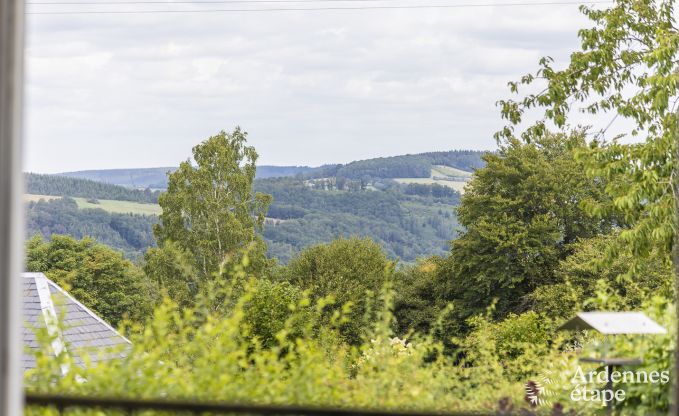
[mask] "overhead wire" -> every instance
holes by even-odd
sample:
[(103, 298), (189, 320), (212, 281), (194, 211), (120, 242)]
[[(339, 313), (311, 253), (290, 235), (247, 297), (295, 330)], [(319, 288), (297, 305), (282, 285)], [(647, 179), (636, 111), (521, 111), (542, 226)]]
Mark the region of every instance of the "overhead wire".
[[(237, 12), (262, 12), (295, 11), (369, 10), (390, 9), (449, 9), (495, 7), (556, 6), (590, 4), (612, 4), (613, 0), (574, 1), (529, 2), (497, 3), (434, 4), (410, 4), (388, 5), (351, 6), (341, 7), (336, 6), (324, 7), (285, 7), (246, 9), (242, 8), (216, 9), (184, 9), (180, 10), (174, 9), (148, 10), (87, 10), (27, 11), (26, 14), (45, 15), (92, 14), (149, 14), (178, 13), (214, 13)], [(161, 4), (169, 5), (178, 4), (219, 4), (242, 3), (303, 3), (326, 2), (362, 2), (385, 1), (389, 0), (201, 0), (170, 2), (147, 0), (145, 1), (98, 2), (29, 2), (28, 5), (118, 5), (123, 4), (128, 5)]]

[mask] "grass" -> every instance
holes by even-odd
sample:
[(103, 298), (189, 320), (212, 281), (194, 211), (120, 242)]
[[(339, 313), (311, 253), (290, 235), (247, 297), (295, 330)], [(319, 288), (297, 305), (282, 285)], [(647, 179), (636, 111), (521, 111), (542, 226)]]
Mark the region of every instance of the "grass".
[(464, 187), (469, 179), (471, 178), (472, 173), (451, 167), (439, 165), (432, 166), (432, 169), (429, 178), (394, 178), (398, 183), (408, 184), (412, 183), (430, 185), (436, 184), (452, 188), (461, 193), (464, 193)]
[(127, 213), (149, 215), (159, 215), (162, 211), (158, 204), (149, 204), (126, 201), (110, 200), (98, 200), (98, 204), (87, 202), (87, 198), (73, 198), (81, 209), (89, 208), (94, 209), (99, 208), (112, 213)]
[[(159, 205), (133, 202), (129, 201), (107, 200), (98, 200), (98, 203), (90, 203), (87, 198), (74, 197), (79, 209), (102, 209), (108, 212), (115, 213), (144, 214), (142, 215), (158, 215), (161, 213), (161, 209)], [(62, 198), (58, 196), (53, 196), (25, 194), (24, 198), (26, 202), (33, 201), (38, 201), (42, 199), (47, 200)]]
[(49, 201), (52, 200), (61, 198), (62, 197), (58, 196), (40, 195), (30, 194), (24, 194), (24, 201), (27, 202), (37, 202), (41, 200)]
[(440, 165), (436, 165), (432, 167), (432, 176), (441, 176), (456, 177), (460, 177), (468, 179), (471, 178), (472, 174), (471, 172), (466, 171), (451, 167), (447, 166)]

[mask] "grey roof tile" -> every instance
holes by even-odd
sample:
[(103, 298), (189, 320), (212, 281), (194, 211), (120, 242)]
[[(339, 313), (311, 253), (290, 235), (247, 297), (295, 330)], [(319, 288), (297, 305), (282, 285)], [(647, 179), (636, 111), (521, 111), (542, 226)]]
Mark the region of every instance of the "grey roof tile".
[[(94, 362), (99, 361), (100, 356), (107, 360), (114, 356), (107, 348), (120, 346), (129, 347), (130, 342), (94, 313), (76, 300), (53, 282), (48, 279), (41, 273), (24, 273), (23, 292), (23, 306), (24, 322), (23, 335), (24, 347), (31, 352), (36, 350), (40, 347), (35, 334), (36, 329), (45, 327), (45, 313), (50, 313), (63, 318), (63, 328), (60, 337), (66, 349), (73, 357), (76, 363), (82, 364), (85, 353)], [(35, 356), (25, 353), (22, 359), (23, 369), (35, 368)], [(44, 287), (35, 282), (46, 282), (49, 289), (49, 301), (43, 302), (40, 295), (39, 287)]]

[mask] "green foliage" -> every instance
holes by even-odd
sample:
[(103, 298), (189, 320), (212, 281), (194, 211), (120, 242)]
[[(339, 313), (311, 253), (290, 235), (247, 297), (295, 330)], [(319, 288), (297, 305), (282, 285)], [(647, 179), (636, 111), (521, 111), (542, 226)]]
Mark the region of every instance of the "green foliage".
[[(529, 74), (510, 86), (513, 92), (539, 79), (547, 85), (540, 93), (527, 95), (522, 99), (501, 101), (502, 114), (510, 123), (496, 137), (511, 140), (526, 111), (541, 108), (544, 112), (542, 118), (520, 134), (529, 143), (545, 134), (546, 122), (553, 122), (559, 128), (565, 128), (576, 108), (590, 114), (610, 114), (612, 124), (617, 118), (633, 123), (632, 136), (641, 135), (646, 141), (624, 145), (616, 139), (610, 142), (601, 141), (606, 129), (598, 133), (588, 152), (581, 152), (590, 176), (606, 179), (606, 192), (611, 199), (590, 203), (587, 210), (602, 218), (617, 216), (624, 228), (599, 256), (598, 265), (603, 268), (603, 278), (597, 281), (594, 308), (616, 308), (635, 307), (655, 286), (658, 292), (668, 292), (668, 255), (674, 245), (676, 255), (675, 224), (677, 185), (677, 133), (676, 98), (678, 90), (676, 63), (679, 50), (679, 33), (675, 25), (675, 2), (619, 0), (612, 7), (603, 9), (582, 7), (583, 13), (593, 22), (593, 27), (580, 30), (581, 49), (571, 54), (570, 64), (562, 70), (554, 68), (552, 58), (542, 58), (537, 74)], [(634, 414), (655, 414), (668, 410), (669, 385), (638, 384), (627, 387), (631, 394), (623, 404)], [(649, 371), (670, 370), (672, 363), (674, 334), (661, 338), (655, 337), (644, 365)], [(650, 313), (668, 328), (676, 328), (674, 307), (665, 298), (651, 298), (656, 305), (643, 305), (658, 313)], [(580, 247), (581, 256), (562, 266), (577, 279), (591, 275), (594, 268), (589, 264), (578, 264), (577, 260), (591, 259), (594, 253)], [(615, 350), (631, 357), (641, 349), (639, 338), (616, 337)], [(571, 293), (580, 296), (577, 292), (591, 290), (591, 284), (580, 285), (567, 281), (561, 284), (572, 288)], [(555, 292), (543, 297), (554, 300)], [(650, 272), (648, 280), (639, 277)], [(589, 249), (596, 250), (596, 241)]]
[(670, 300), (673, 296), (673, 278), (670, 259), (667, 254), (657, 250), (652, 257), (637, 259), (629, 253), (623, 253), (606, 264), (601, 264), (601, 257), (615, 241), (616, 235), (605, 235), (579, 241), (573, 245), (574, 253), (560, 263), (555, 273), (556, 280), (554, 284), (541, 287), (527, 297), (530, 301), (532, 310), (543, 312), (551, 316), (564, 318), (571, 317), (576, 310), (591, 310), (595, 305), (585, 303), (586, 299), (594, 297), (598, 288), (597, 281), (602, 280), (616, 295), (618, 302), (615, 306), (615, 310), (634, 310), (640, 308), (645, 300), (654, 295)]
[(675, 2), (619, 0), (612, 7), (604, 9), (581, 7), (594, 26), (579, 31), (581, 49), (571, 54), (568, 66), (560, 70), (554, 67), (552, 58), (542, 58), (537, 73), (524, 76), (519, 82), (510, 83), (511, 92), (517, 92), (521, 86), (533, 84), (538, 78), (547, 85), (541, 93), (528, 95), (521, 99), (501, 101), (502, 115), (510, 124), (497, 134), (497, 138), (511, 138), (527, 110), (537, 108), (543, 110), (543, 117), (520, 135), (528, 142), (544, 135), (546, 122), (553, 122), (559, 128), (566, 127), (572, 113), (578, 109), (589, 114), (610, 114), (612, 121), (625, 120), (633, 124), (632, 136), (642, 135), (646, 140), (639, 143), (623, 144), (614, 139), (610, 142), (594, 141), (587, 156), (589, 174), (607, 179), (606, 192), (612, 197), (612, 203), (591, 205), (591, 212), (605, 217), (614, 213), (632, 226), (619, 234), (618, 243), (610, 247), (603, 260), (610, 260), (622, 252), (630, 253), (639, 259), (652, 254), (657, 247), (669, 253), (674, 237), (674, 203), (677, 187), (672, 173), (676, 164), (677, 120), (675, 102), (679, 87), (676, 63), (679, 52), (679, 32), (675, 24)]
[[(288, 332), (290, 336), (295, 337), (303, 335), (302, 326), (308, 323), (312, 320), (311, 312), (308, 308), (307, 301), (301, 290), (287, 282), (272, 282), (264, 278), (256, 282), (256, 289), (244, 307), (244, 321), (248, 328), (250, 335), (258, 340), (263, 348), (274, 348), (278, 343), (276, 337), (283, 331)], [(293, 323), (287, 323), (288, 319), (299, 308), (301, 308)]]
[(405, 186), (404, 193), (408, 195), (416, 195), (426, 197), (432, 196), (435, 198), (449, 198), (458, 197), (460, 194), (451, 188), (437, 184), (429, 185), (424, 184), (410, 183)]
[(50, 242), (44, 242), (40, 237), (35, 237), (28, 241), (26, 269), (31, 272), (41, 272), (71, 293), (74, 297), (93, 310), (111, 325), (116, 326), (126, 317), (137, 322), (143, 322), (151, 313), (158, 298), (157, 289), (144, 275), (141, 271), (128, 260), (124, 259), (121, 254), (88, 238), (76, 240), (68, 236), (54, 235)]
[[(672, 370), (674, 363), (676, 340), (676, 311), (674, 303), (658, 296), (649, 296), (639, 309), (668, 330), (666, 334), (659, 334), (643, 336), (637, 335), (620, 335), (605, 337), (591, 331), (584, 331), (576, 336), (574, 345), (578, 347), (578, 355), (584, 357), (593, 357), (612, 356), (633, 359), (641, 359), (642, 363), (634, 366), (616, 367), (617, 371), (632, 371), (648, 375), (654, 372), (666, 372), (671, 375), (669, 382), (621, 382), (614, 384), (614, 389), (622, 389), (625, 393), (625, 399), (614, 407), (622, 414), (645, 415), (667, 414), (669, 410), (672, 384)], [(573, 380), (578, 365), (583, 373), (605, 370), (599, 364), (579, 362), (566, 363), (563, 359), (555, 358), (561, 361), (560, 367), (549, 373), (552, 383), (549, 387), (555, 395), (551, 399), (555, 401), (575, 403), (570, 398), (570, 394), (575, 384)], [(623, 301), (601, 280), (595, 298), (591, 299), (599, 310), (615, 310)], [(588, 388), (604, 389), (604, 382), (589, 384)], [(580, 411), (586, 413), (586, 406)]]
[[(653, 296), (646, 299), (641, 309), (649, 316), (668, 330), (667, 334), (645, 337), (623, 336), (613, 338), (610, 348), (620, 356), (629, 357), (643, 357), (643, 364), (634, 370), (644, 371), (648, 374), (653, 372), (666, 371), (671, 372), (675, 362), (677, 317), (675, 305), (664, 298), (657, 296)], [(638, 415), (652, 415), (669, 412), (672, 382), (664, 384), (644, 383), (633, 383), (625, 385), (626, 397), (622, 407), (631, 413)], [(601, 350), (601, 344), (594, 343), (587, 345), (589, 350), (583, 353), (593, 354)]]
[(167, 192), (160, 195), (159, 202), (163, 210), (159, 224), (154, 227), (154, 233), (159, 245), (172, 240), (181, 250), (191, 253), (202, 278), (205, 279), (218, 270), (219, 265), (227, 255), (235, 255), (242, 249), (254, 242), (260, 247), (259, 263), (264, 263), (265, 247), (256, 232), (263, 225), (265, 213), (272, 197), (259, 193), (253, 196), (252, 189), (256, 168), (257, 153), (253, 147), (246, 146), (246, 134), (237, 127), (232, 133), (220, 132), (193, 148), (194, 167), (188, 160), (180, 165), (179, 169), (169, 174)]
[(534, 349), (546, 346), (553, 335), (550, 321), (544, 316), (542, 316), (532, 311), (528, 311), (520, 315), (511, 314), (504, 320), (498, 323), (496, 328), (495, 335), (499, 355), (504, 358), (514, 358), (524, 353), (524, 349)]
[[(29, 392), (156, 398), (155, 397), (249, 403), (298, 404), (386, 409), (471, 410), (493, 411), (500, 391), (512, 396), (518, 404), (523, 394), (521, 384), (491, 378), (486, 367), (454, 363), (451, 358), (436, 353), (439, 347), (425, 337), (406, 340), (395, 338), (390, 334), (389, 292), (383, 292), (377, 317), (368, 341), (359, 348), (351, 348), (337, 339), (337, 320), (327, 325), (316, 325), (328, 304), (322, 298), (313, 306), (304, 296), (291, 308), (287, 320), (265, 349), (259, 337), (253, 337), (247, 311), (258, 296), (268, 297), (275, 285), (249, 280), (229, 310), (213, 310), (200, 299), (195, 308), (179, 309), (170, 301), (163, 302), (142, 332), (132, 331), (132, 348), (124, 358), (100, 362), (96, 365), (75, 366), (67, 352), (48, 360), (50, 342), (43, 333), (43, 350), (38, 353), (38, 368), (26, 373), (26, 385)], [(223, 293), (212, 293), (218, 298), (231, 295), (225, 284)], [(31, 408), (27, 414), (49, 414)], [(68, 372), (62, 376), (62, 367), (67, 366)], [(296, 322), (306, 323), (297, 327)]]
[[(319, 298), (315, 304), (289, 284), (257, 279), (247, 273), (248, 261), (245, 254), (241, 263), (228, 273), (218, 274), (198, 296), (195, 305), (182, 309), (168, 299), (160, 305), (143, 329), (131, 327), (132, 347), (122, 358), (77, 367), (69, 355), (70, 349), (55, 357), (51, 356), (51, 338), (43, 331), (38, 334), (42, 348), (36, 355), (37, 369), (26, 372), (26, 384), (28, 392), (150, 398), (163, 398), (267, 404), (287, 404), (409, 410), (493, 412), (499, 407), (517, 412), (539, 411), (524, 402), (524, 386), (527, 381), (547, 376), (551, 379), (549, 400), (586, 415), (602, 410), (599, 403), (572, 402), (569, 395), (578, 361), (570, 340), (554, 335), (552, 321), (533, 312), (510, 316), (499, 322), (492, 322), (487, 315), (470, 318), (471, 333), (458, 341), (458, 354), (453, 357), (440, 353), (444, 347), (427, 335), (415, 333), (406, 338), (397, 338), (391, 333), (393, 318), (391, 311), (393, 294), (387, 286), (376, 299), (372, 324), (366, 327), (366, 341), (353, 349), (339, 336), (343, 324), (352, 318), (336, 311), (328, 321), (327, 315), (333, 304), (326, 298)], [(643, 355), (645, 371), (661, 371), (671, 364), (674, 337), (671, 333), (654, 339), (638, 337), (616, 338), (614, 348), (618, 353), (633, 357)], [(627, 399), (621, 406), (631, 414), (651, 414), (667, 408), (669, 393), (666, 385), (626, 384)], [(674, 327), (672, 304), (656, 297), (643, 305), (649, 315), (667, 327)], [(585, 334), (576, 337), (581, 354), (596, 355), (601, 353), (602, 339)], [(597, 308), (606, 308), (618, 301), (602, 287), (596, 294)], [(50, 414), (48, 410), (29, 409), (27, 414)]]
[(368, 239), (351, 238), (347, 239), (340, 238), (328, 244), (322, 244), (305, 249), (296, 257), (291, 260), (284, 273), (287, 280), (293, 284), (305, 290), (309, 290), (313, 300), (332, 296), (338, 306), (352, 304), (351, 322), (342, 328), (342, 334), (352, 343), (358, 343), (364, 334), (366, 322), (361, 322), (365, 314), (369, 313), (373, 295), (379, 292), (394, 265), (387, 259), (380, 246)]
[(441, 295), (445, 290), (440, 279), (439, 269), (444, 260), (438, 257), (417, 260), (416, 264), (401, 268), (394, 273), (394, 282), (395, 296), (394, 313), (397, 324), (396, 333), (402, 336), (414, 331), (420, 333), (429, 333), (433, 330), (438, 331), (437, 336), (441, 336), (440, 328), (436, 328), (436, 321), (445, 310), (447, 305)]
[(353, 162), (339, 168), (335, 176), (343, 177), (353, 179), (361, 179), (365, 177), (372, 178), (388, 178), (411, 177), (425, 178), (430, 176), (431, 168), (432, 164), (428, 158), (421, 156), (395, 156), (393, 157), (379, 158)]
[(159, 195), (158, 191), (132, 189), (108, 183), (57, 175), (51, 175), (28, 173), (25, 176), (26, 192), (30, 194), (43, 195), (77, 197), (81, 197), (89, 199), (105, 199), (131, 201), (143, 203), (156, 203)]
[(329, 242), (339, 237), (361, 236), (370, 238), (379, 243), (391, 258), (399, 258), (406, 261), (413, 261), (420, 256), (445, 253), (448, 248), (448, 241), (454, 237), (457, 226), (453, 209), (459, 200), (457, 192), (450, 198), (443, 196), (439, 198), (404, 195), (398, 186), (384, 191), (328, 191), (309, 189), (300, 179), (285, 178), (255, 181), (255, 189), (273, 196), (274, 201), (269, 211), (269, 217), (286, 220), (275, 224), (265, 224), (264, 237), (269, 247), (269, 255), (285, 263), (302, 249), (316, 244)]
[[(572, 284), (567, 278), (563, 283), (556, 283), (544, 285), (537, 288), (525, 297), (529, 309), (537, 312), (545, 314), (555, 319), (562, 319), (564, 320), (572, 318), (577, 312), (581, 311), (585, 308), (584, 304), (587, 298), (584, 294), (585, 289)], [(587, 286), (595, 286), (596, 280), (592, 282), (588, 282)]]
[(486, 152), (471, 150), (452, 150), (454, 151), (433, 152), (411, 155), (404, 155), (378, 158), (356, 161), (346, 164), (325, 165), (317, 168), (312, 168), (301, 174), (302, 179), (334, 177), (357, 180), (383, 178), (429, 178), (432, 165), (443, 165), (469, 171), (483, 166), (482, 155)]
[(527, 145), (513, 139), (497, 153), (485, 155), (486, 166), (476, 171), (458, 210), (458, 220), (465, 230), (453, 243), (450, 258), (444, 271), (452, 282), (448, 299), (459, 305), (458, 312), (462, 318), (481, 312), (493, 298), (498, 298), (497, 313), (502, 316), (511, 311), (518, 312), (526, 309), (521, 298), (540, 286), (556, 282), (554, 270), (571, 252), (570, 244), (581, 238), (586, 238), (610, 230), (612, 219), (602, 220), (590, 217), (582, 207), (583, 202), (605, 200), (602, 180), (593, 180), (585, 175), (584, 164), (575, 158), (574, 152), (585, 146), (582, 135), (548, 134)]
[(506, 378), (513, 381), (525, 380), (536, 371), (535, 363), (539, 363), (548, 355), (555, 352), (551, 347), (551, 343), (554, 338), (554, 329), (550, 320), (534, 312), (530, 311), (520, 315), (510, 314), (503, 320), (495, 323), (487, 317), (480, 314), (469, 319), (470, 334), (459, 340), (460, 350), (465, 356), (465, 361), (478, 366), (487, 365), (490, 373), (495, 373), (492, 378)]
[(183, 307), (191, 305), (199, 290), (198, 273), (191, 254), (183, 250), (176, 244), (172, 242), (166, 242), (161, 248), (149, 248), (144, 255), (143, 269), (145, 274), (162, 289), (164, 290), (166, 295), (179, 305)]
[(152, 227), (157, 221), (157, 216), (109, 213), (101, 209), (78, 209), (77, 203), (73, 199), (65, 197), (64, 198), (47, 201), (30, 202), (26, 205), (27, 231), (28, 236), (40, 235), (48, 239), (54, 234), (66, 234), (78, 239), (90, 237), (101, 243), (122, 251), (129, 257), (137, 257), (147, 248), (155, 245), (153, 237)]

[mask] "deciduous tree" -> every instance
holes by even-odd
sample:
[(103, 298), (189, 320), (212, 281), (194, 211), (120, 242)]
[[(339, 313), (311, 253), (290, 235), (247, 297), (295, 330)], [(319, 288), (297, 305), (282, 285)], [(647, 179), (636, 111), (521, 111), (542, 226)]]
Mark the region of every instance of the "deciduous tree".
[(63, 287), (79, 301), (93, 310), (114, 327), (125, 317), (141, 322), (152, 313), (155, 304), (159, 297), (157, 287), (149, 281), (139, 269), (128, 260), (124, 259), (122, 254), (89, 238), (77, 240), (69, 236), (53, 235), (51, 241), (47, 242), (38, 237), (32, 238), (27, 244), (27, 270), (33, 272), (43, 272), (48, 277)]
[(197, 270), (203, 279), (218, 271), (220, 263), (228, 256), (238, 256), (242, 249), (254, 244), (259, 250), (249, 250), (250, 261), (256, 266), (262, 267), (265, 261), (265, 245), (257, 232), (262, 226), (271, 197), (261, 193), (253, 193), (253, 182), (255, 177), (257, 154), (254, 148), (246, 145), (246, 133), (237, 128), (229, 134), (223, 131), (192, 148), (195, 165), (189, 160), (180, 164), (179, 169), (169, 175), (167, 191), (160, 196), (159, 203), (163, 211), (160, 217), (160, 223), (153, 230), (160, 247), (167, 242), (174, 242), (178, 248), (190, 253), (194, 257)]
[(343, 334), (351, 343), (358, 343), (365, 328), (364, 315), (370, 299), (367, 293), (378, 294), (393, 266), (379, 245), (367, 238), (361, 239), (355, 237), (350, 239), (340, 238), (330, 243), (317, 245), (304, 250), (296, 257), (291, 260), (285, 273), (289, 281), (303, 289), (310, 290), (313, 299), (329, 296), (335, 297), (336, 309), (350, 302), (353, 306), (351, 320), (343, 329)]
[(494, 298), (498, 298), (497, 311), (499, 315), (522, 311), (522, 297), (536, 288), (554, 282), (554, 270), (572, 251), (570, 245), (580, 238), (587, 238), (609, 230), (612, 222), (592, 217), (583, 210), (582, 203), (588, 201), (600, 201), (604, 199), (604, 186), (601, 180), (588, 178), (584, 170), (584, 163), (576, 160), (574, 152), (586, 145), (581, 133), (567, 134), (545, 134), (526, 144), (514, 139), (508, 141), (497, 153), (484, 155), (486, 166), (476, 171), (467, 187), (458, 211), (458, 221), (465, 229), (452, 244), (451, 256), (442, 271), (450, 281), (448, 299), (457, 303), (457, 311), (461, 318), (483, 311)]
[(623, 250), (638, 257), (650, 255), (659, 247), (669, 252), (674, 240), (674, 196), (677, 192), (675, 169), (677, 145), (677, 99), (679, 95), (679, 32), (675, 23), (675, 1), (656, 1), (617, 0), (612, 7), (601, 9), (582, 5), (581, 9), (594, 26), (578, 31), (582, 46), (572, 54), (568, 65), (559, 70), (549, 56), (542, 59), (537, 73), (525, 75), (520, 81), (510, 83), (511, 90), (517, 93), (523, 87), (538, 83), (544, 88), (538, 94), (528, 94), (517, 100), (501, 100), (502, 116), (510, 122), (496, 137), (502, 140), (514, 138), (517, 125), (524, 121), (526, 110), (539, 109), (543, 114), (519, 135), (528, 143), (543, 135), (548, 124), (561, 128), (566, 127), (574, 113), (606, 116), (610, 125), (624, 119), (634, 127), (628, 132), (632, 137), (639, 136), (643, 140), (625, 145), (615, 139), (608, 142), (602, 140), (604, 128), (595, 136), (587, 166), (590, 174), (608, 179), (606, 191), (612, 198), (612, 204), (590, 206), (593, 213), (604, 215), (614, 212), (632, 226), (619, 234), (618, 244), (611, 245), (607, 252), (609, 261)]

